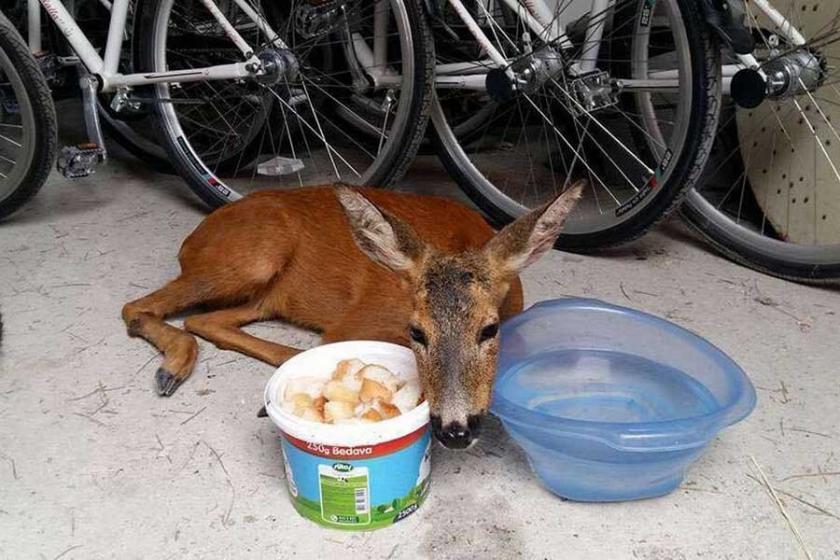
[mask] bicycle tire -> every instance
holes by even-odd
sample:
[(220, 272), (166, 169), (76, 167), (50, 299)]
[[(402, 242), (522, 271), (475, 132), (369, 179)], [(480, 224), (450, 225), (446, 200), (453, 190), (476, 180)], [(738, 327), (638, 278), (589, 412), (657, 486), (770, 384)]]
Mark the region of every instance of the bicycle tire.
[(57, 120), (50, 90), (36, 60), (32, 57), (26, 44), (16, 29), (4, 14), (0, 11), (0, 57), (6, 58), (0, 62), (0, 68), (6, 72), (10, 81), (17, 81), (22, 87), (17, 90), (16, 94), (22, 96), (16, 99), (23, 123), (22, 133), (31, 135), (31, 153), (25, 162), (21, 162), (23, 172), (14, 174), (19, 178), (16, 183), (5, 189), (9, 192), (0, 201), (0, 219), (7, 217), (19, 209), (37, 194), (45, 182), (54, 162), (57, 145)]
[[(657, 187), (655, 195), (647, 195), (645, 206), (630, 218), (605, 229), (579, 234), (561, 233), (555, 245), (559, 249), (578, 252), (588, 252), (628, 242), (640, 237), (664, 219), (679, 206), (683, 198), (700, 177), (714, 140), (720, 105), (720, 53), (717, 39), (705, 23), (701, 11), (693, 0), (675, 0), (684, 23), (692, 72), (692, 100), (685, 144), (675, 162), (669, 179)], [(433, 106), (431, 116), (439, 156), (445, 167), (466, 195), (481, 209), (491, 222), (500, 227), (518, 217), (487, 196), (487, 188), (497, 188), (479, 175), (460, 146), (456, 145), (440, 104), (436, 102)]]
[[(389, 133), (386, 148), (387, 152), (374, 170), (367, 172), (361, 184), (376, 186), (387, 186), (400, 178), (411, 163), (424, 137), (431, 104), (434, 66), (433, 42), (422, 10), (418, 2), (392, 0), (393, 4), (404, 6), (406, 30), (411, 34), (408, 40), (411, 50), (409, 56), (414, 66), (411, 91), (401, 90), (401, 103), (405, 103), (408, 108), (399, 134)], [(196, 163), (197, 155), (176, 133), (167, 122), (166, 103), (157, 103), (156, 107), (158, 135), (161, 142), (178, 174), (185, 180), (192, 191), (208, 205), (213, 208), (237, 199), (240, 195), (233, 189), (226, 186), (202, 162)], [(141, 37), (160, 38), (161, 13), (167, 0), (153, 0), (144, 3), (145, 7), (140, 17)], [(154, 40), (149, 40), (139, 46), (144, 68), (150, 71), (156, 67)], [(162, 90), (159, 86), (155, 91), (155, 96), (159, 98)]]
[[(834, 284), (840, 281), (840, 262), (820, 264), (809, 262), (796, 261), (791, 256), (785, 257), (779, 251), (768, 251), (763, 243), (752, 240), (732, 221), (714, 210), (703, 197), (693, 190), (688, 194), (680, 211), (681, 216), (693, 231), (723, 256), (739, 264), (760, 272), (783, 279), (815, 285)], [(782, 242), (776, 242), (782, 245), (787, 245)]]

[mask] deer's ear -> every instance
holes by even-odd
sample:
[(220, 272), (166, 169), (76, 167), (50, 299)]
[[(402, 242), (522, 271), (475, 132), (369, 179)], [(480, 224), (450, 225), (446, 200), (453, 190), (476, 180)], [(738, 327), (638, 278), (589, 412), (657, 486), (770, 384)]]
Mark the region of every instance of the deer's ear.
[(372, 260), (398, 273), (409, 274), (415, 269), (425, 249), (425, 245), (409, 225), (385, 211), (381, 210), (360, 193), (347, 187), (337, 187), (336, 194), (349, 222), (352, 235), (359, 249)]
[(581, 195), (587, 181), (577, 182), (551, 202), (524, 215), (505, 227), (492, 238), (484, 248), (495, 270), (504, 275), (514, 275), (537, 260), (552, 247), (566, 220)]

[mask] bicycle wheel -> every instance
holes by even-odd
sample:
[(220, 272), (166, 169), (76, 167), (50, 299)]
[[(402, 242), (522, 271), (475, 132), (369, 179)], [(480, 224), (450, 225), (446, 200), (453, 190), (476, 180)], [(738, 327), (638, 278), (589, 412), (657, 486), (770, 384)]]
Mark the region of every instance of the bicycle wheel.
[(20, 35), (5, 16), (0, 11), (0, 218), (4, 218), (18, 209), (36, 194), (46, 179), (54, 162), (57, 139), (56, 116), (49, 89), (43, 75)]
[(709, 160), (706, 179), (687, 197), (681, 213), (688, 223), (724, 255), (742, 264), (775, 276), (806, 282), (819, 283), (840, 279), (840, 137), (836, 123), (840, 123), (840, 68), (840, 9), (836, 3), (817, 0), (773, 0), (770, 5), (799, 31), (804, 42), (797, 41), (751, 4), (747, 2), (747, 19), (757, 40), (755, 56), (763, 71), (775, 80), (767, 88), (767, 98), (754, 108), (729, 107), (723, 116), (715, 155)]
[[(384, 185), (398, 178), (410, 163), (423, 137), (432, 95), (433, 46), (417, 2), (379, 0), (373, 2), (349, 1), (250, 3), (274, 29), (288, 49), (273, 47), (263, 32), (234, 2), (217, 2), (218, 7), (260, 57), (291, 69), (264, 79), (227, 80), (158, 85), (155, 90), (160, 138), (179, 173), (205, 202), (215, 207), (259, 188), (338, 182)], [(140, 19), (148, 41), (141, 45), (145, 68), (155, 71), (184, 69), (242, 61), (242, 56), (209, 12), (197, 1), (154, 0), (146, 4)], [(361, 134), (346, 125), (348, 117), (371, 134)], [(388, 28), (373, 28), (377, 11)], [(374, 110), (358, 110), (360, 104)]]
[[(523, 2), (518, 13), (489, 10), (479, 1), (476, 20), (499, 52), (508, 60), (517, 84), (497, 70), (488, 71), (489, 60), (462, 26), (452, 25), (458, 40), (436, 32), (438, 103), (433, 105), (432, 118), (442, 161), (465, 192), (495, 222), (501, 225), (553, 198), (578, 179), (587, 178), (590, 186), (556, 242), (561, 249), (585, 251), (624, 242), (643, 234), (666, 215), (697, 180), (712, 143), (719, 105), (719, 52), (694, 0), (619, 0), (600, 13), (580, 13), (580, 3), (558, 2), (556, 14), (538, 2)], [(565, 34), (555, 41), (542, 41), (556, 20), (566, 23)], [(529, 13), (541, 21), (542, 33), (524, 26)], [(600, 39), (592, 30), (602, 29)], [(456, 21), (451, 13), (444, 20)]]

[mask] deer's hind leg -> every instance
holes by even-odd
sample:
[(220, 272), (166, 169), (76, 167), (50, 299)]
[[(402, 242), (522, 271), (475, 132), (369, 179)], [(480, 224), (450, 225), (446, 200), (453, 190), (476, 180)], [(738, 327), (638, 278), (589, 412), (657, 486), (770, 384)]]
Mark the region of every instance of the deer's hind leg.
[(276, 366), (278, 366), (301, 350), (264, 340), (242, 331), (241, 327), (247, 324), (272, 318), (255, 303), (251, 303), (241, 306), (187, 317), (184, 324), (186, 330), (202, 338), (211, 342), (221, 349), (239, 352)]
[(173, 314), (204, 302), (202, 292), (197, 283), (182, 275), (151, 294), (127, 304), (123, 307), (122, 314), (130, 336), (138, 336), (144, 338), (164, 354), (164, 362), (155, 374), (158, 395), (171, 396), (177, 388), (190, 374), (194, 366), (198, 352), (198, 345), (194, 337), (183, 330), (167, 324), (164, 319)]

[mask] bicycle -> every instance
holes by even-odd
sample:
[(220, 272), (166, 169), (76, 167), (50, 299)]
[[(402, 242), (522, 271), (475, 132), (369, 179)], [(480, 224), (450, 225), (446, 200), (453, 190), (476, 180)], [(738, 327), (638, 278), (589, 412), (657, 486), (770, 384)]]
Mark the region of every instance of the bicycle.
[(829, 2), (792, 0), (759, 0), (743, 4), (745, 23), (756, 38), (756, 48), (749, 56), (733, 59), (723, 66), (724, 92), (731, 100), (725, 108), (716, 150), (709, 162), (705, 181), (688, 195), (681, 213), (688, 223), (719, 252), (737, 262), (766, 273), (793, 280), (815, 283), (836, 281), (840, 276), (840, 136), (835, 124), (840, 121), (840, 90), (837, 86), (840, 51), (840, 7)]
[[(81, 85), (86, 126), (91, 143), (63, 148), (56, 162), (66, 177), (87, 177), (107, 156), (96, 106), (97, 94), (113, 93), (111, 106), (116, 112), (146, 105), (153, 107), (159, 139), (174, 166), (194, 192), (212, 207), (231, 201), (258, 187), (336, 181), (384, 185), (396, 179), (411, 161), (423, 137), (431, 95), (433, 61), (428, 28), (418, 5), (397, 1), (300, 3), (260, 3), (238, 0), (179, 2), (160, 0), (139, 3), (134, 56), (141, 71), (125, 74), (118, 72), (129, 0), (115, 0), (110, 7), (109, 27), (103, 56), (97, 51), (61, 2), (53, 0), (28, 0), (28, 47), (4, 16), (0, 22), (3, 75), (16, 78), (0, 85), (3, 105), (2, 122), (20, 127), (14, 153), (0, 153), (7, 172), (0, 179), (0, 217), (10, 214), (38, 191), (55, 156), (55, 117), (42, 68), (55, 64), (76, 64), (83, 70)], [(76, 56), (59, 58), (42, 52), (41, 5)], [(364, 67), (348, 67), (344, 57), (350, 52), (368, 55)], [(347, 121), (366, 130), (357, 138), (347, 132)], [(15, 85), (25, 79), (29, 88)], [(27, 50), (39, 54), (38, 62)]]

